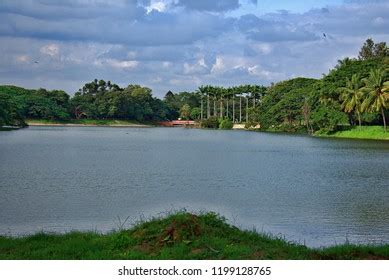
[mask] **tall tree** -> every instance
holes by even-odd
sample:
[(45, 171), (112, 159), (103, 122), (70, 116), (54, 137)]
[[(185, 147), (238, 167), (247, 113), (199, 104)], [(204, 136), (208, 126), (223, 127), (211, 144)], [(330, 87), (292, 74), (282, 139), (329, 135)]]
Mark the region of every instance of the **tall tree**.
[(189, 105), (187, 104), (185, 104), (181, 107), (180, 112), (180, 117), (185, 120), (186, 120), (190, 119), (191, 115), (191, 109)]
[(367, 111), (374, 112), (380, 112), (382, 117), (385, 132), (387, 129), (386, 122), (385, 109), (389, 108), (389, 102), (387, 98), (386, 98), (389, 91), (389, 86), (387, 81), (385, 81), (386, 74), (384, 70), (380, 69), (373, 69), (370, 73), (369, 77), (363, 80), (365, 84), (362, 90), (365, 94), (365, 98), (362, 104), (362, 109)]
[(353, 74), (351, 80), (347, 79), (345, 87), (339, 88), (340, 96), (342, 103), (341, 105), (343, 110), (348, 113), (356, 112), (357, 114), (359, 125), (361, 127), (362, 100), (363, 93), (361, 89), (363, 85), (361, 78), (358, 74)]
[(386, 44), (386, 42), (382, 42), (376, 43), (370, 38), (366, 40), (359, 53), (359, 59), (361, 60), (365, 60), (375, 58), (382, 58), (386, 56), (389, 56), (389, 49)]

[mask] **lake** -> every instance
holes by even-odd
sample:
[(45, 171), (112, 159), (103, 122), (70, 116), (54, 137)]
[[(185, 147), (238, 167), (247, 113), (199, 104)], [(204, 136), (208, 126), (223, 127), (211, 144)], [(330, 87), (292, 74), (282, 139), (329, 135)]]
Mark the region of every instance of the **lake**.
[(245, 229), (254, 229), (314, 247), (334, 245), (348, 241), (354, 243), (389, 243), (389, 142), (329, 139), (302, 136), (236, 131), (221, 131), (175, 128), (52, 127), (31, 127), (21, 130), (0, 132), (0, 235), (24, 235), (39, 231), (56, 232), (67, 232), (73, 230), (94, 230), (105, 232), (118, 228), (119, 218), (124, 221), (128, 216), (127, 227), (136, 221), (182, 209), (193, 211), (215, 211), (226, 217), (228, 222)]

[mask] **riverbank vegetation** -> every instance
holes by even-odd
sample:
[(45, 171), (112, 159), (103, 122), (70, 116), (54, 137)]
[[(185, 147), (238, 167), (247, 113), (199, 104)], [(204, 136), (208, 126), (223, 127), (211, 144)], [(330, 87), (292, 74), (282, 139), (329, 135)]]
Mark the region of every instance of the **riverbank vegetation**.
[(375, 246), (360, 246), (347, 244), (323, 249), (312, 249), (302, 245), (297, 245), (280, 238), (258, 233), (254, 231), (244, 231), (228, 224), (225, 219), (213, 213), (195, 215), (184, 212), (179, 212), (163, 218), (153, 219), (147, 222), (140, 223), (128, 230), (121, 229), (107, 234), (74, 232), (61, 235), (40, 233), (22, 238), (0, 237), (0, 259), (139, 259), (254, 259), (302, 259), (306, 260), (317, 259), (389, 259), (389, 245)]
[[(150, 89), (135, 85), (130, 85), (125, 88), (121, 88), (118, 86), (109, 82), (95, 80), (86, 84), (72, 97), (63, 91), (54, 90), (50, 91), (44, 89), (34, 90), (29, 90), (13, 86), (0, 86), (0, 99), (7, 101), (4, 104), (7, 111), (1, 114), (0, 120), (2, 120), (3, 125), (11, 125), (14, 123), (13, 119), (35, 119), (65, 122), (88, 122), (85, 120), (92, 120), (104, 122), (108, 120), (137, 121), (135, 122), (151, 122), (167, 118), (165, 106), (161, 100), (152, 96)], [(12, 116), (7, 112), (15, 112)]]
[(89, 126), (143, 126), (146, 124), (135, 121), (124, 120), (112, 119), (76, 119), (64, 120), (60, 120), (32, 119), (26, 119), (25, 122), (29, 125), (37, 125), (35, 126), (43, 125), (41, 126), (48, 125), (77, 125), (84, 126), (82, 125)]
[(386, 130), (389, 107), (389, 49), (385, 42), (376, 43), (369, 38), (362, 47), (357, 58), (346, 58), (339, 60), (337, 65), (320, 79), (313, 79), (300, 77), (277, 83), (266, 87), (262, 85), (243, 85), (227, 88), (209, 85), (200, 87), (194, 92), (186, 92), (174, 93), (170, 91), (161, 99), (153, 97), (151, 89), (137, 85), (129, 85), (123, 88), (109, 81), (97, 80), (87, 83), (71, 97), (66, 93), (60, 90), (49, 91), (44, 89), (29, 90), (13, 86), (0, 86), (0, 126), (5, 125), (24, 126), (24, 119), (40, 119), (62, 121), (77, 120), (121, 120), (142, 122), (155, 122), (180, 118), (186, 120), (198, 120), (203, 128), (230, 128), (233, 123), (245, 123), (246, 127), (270, 131), (298, 132), (319, 135), (334, 135), (345, 127), (382, 126)]

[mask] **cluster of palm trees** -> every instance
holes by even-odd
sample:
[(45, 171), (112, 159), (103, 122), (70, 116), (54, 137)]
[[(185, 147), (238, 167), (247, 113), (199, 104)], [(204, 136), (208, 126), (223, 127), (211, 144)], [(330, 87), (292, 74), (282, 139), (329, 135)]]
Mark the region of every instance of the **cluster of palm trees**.
[[(243, 119), (243, 113), (245, 114), (245, 121), (249, 122), (249, 107), (255, 108), (266, 90), (266, 87), (257, 85), (244, 85), (227, 88), (211, 86), (207, 85), (208, 86), (201, 86), (198, 91), (201, 96), (201, 120), (212, 117), (218, 117), (232, 120), (235, 124), (237, 122), (242, 123)], [(242, 106), (246, 107), (243, 112)], [(239, 105), (237, 109), (237, 104)]]
[(349, 114), (355, 112), (358, 118), (359, 126), (361, 126), (361, 114), (365, 112), (377, 112), (381, 114), (385, 131), (387, 130), (385, 110), (389, 108), (389, 88), (388, 73), (382, 69), (374, 69), (370, 71), (370, 75), (362, 80), (359, 74), (352, 75), (351, 79), (347, 79), (346, 86), (339, 88), (342, 109)]

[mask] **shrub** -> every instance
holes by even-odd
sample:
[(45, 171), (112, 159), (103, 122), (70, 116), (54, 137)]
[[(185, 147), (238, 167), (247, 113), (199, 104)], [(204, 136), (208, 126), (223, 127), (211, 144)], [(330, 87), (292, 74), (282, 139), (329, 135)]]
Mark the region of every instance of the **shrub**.
[(233, 128), (233, 124), (231, 120), (227, 119), (223, 119), (220, 121), (219, 128), (222, 129), (229, 130)]
[(218, 129), (219, 127), (219, 119), (216, 117), (211, 117), (207, 119), (202, 121), (201, 123), (201, 127), (204, 128)]

